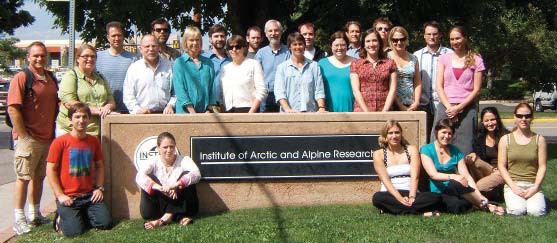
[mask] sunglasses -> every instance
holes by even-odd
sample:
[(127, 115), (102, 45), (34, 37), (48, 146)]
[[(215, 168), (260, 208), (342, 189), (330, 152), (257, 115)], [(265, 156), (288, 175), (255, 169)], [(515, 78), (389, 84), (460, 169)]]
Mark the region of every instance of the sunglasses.
[(519, 119), (523, 119), (523, 118), (527, 119), (531, 119), (532, 118), (532, 114), (515, 114), (515, 117)]
[(401, 38), (393, 38), (390, 40), (394, 43), (403, 42), (405, 42), (407, 38), (405, 37)]
[(377, 30), (375, 31), (382, 32), (380, 31), (388, 32), (389, 30), (389, 28), (385, 27), (379, 27), (375, 29)]
[(165, 32), (165, 33), (169, 33), (169, 29), (167, 28), (155, 28), (154, 31), (158, 33)]
[(227, 50), (235, 50), (233, 49), (239, 50), (244, 47), (240, 46), (241, 45), (229, 45), (227, 48)]

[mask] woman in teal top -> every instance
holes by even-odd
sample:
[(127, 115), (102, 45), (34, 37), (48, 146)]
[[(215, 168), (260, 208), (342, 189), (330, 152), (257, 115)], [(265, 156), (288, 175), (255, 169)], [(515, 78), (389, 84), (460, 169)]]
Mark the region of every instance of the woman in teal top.
[(388, 57), (394, 60), (397, 66), (397, 79), (398, 77), (395, 103), (397, 104), (398, 110), (405, 111), (415, 111), (419, 107), (422, 89), (419, 63), (417, 62), (417, 58), (406, 50), (408, 43), (408, 32), (403, 27), (397, 26), (389, 32), (389, 41), (392, 51), (388, 52)]
[(504, 208), (489, 203), (487, 199), (476, 188), (475, 182), (468, 171), (464, 160), (464, 156), (456, 146), (450, 144), (454, 130), (452, 122), (448, 119), (441, 119), (435, 127), (435, 141), (420, 148), (422, 164), (427, 173), (430, 177), (430, 182), (431, 192), (440, 193), (446, 211), (450, 213), (464, 213), (473, 205), (483, 210), (488, 211), (500, 215), (504, 214)]
[(352, 91), (350, 80), (350, 65), (353, 59), (353, 58), (347, 55), (347, 48), (349, 41), (343, 31), (336, 31), (330, 38), (331, 49), (333, 55), (329, 57), (321, 59), (318, 63), (321, 69), (323, 77), (325, 92), (325, 99), (327, 110), (331, 112), (352, 112), (353, 110), (354, 97)]
[(67, 72), (60, 82), (58, 96), (63, 105), (61, 105), (56, 122), (56, 136), (60, 136), (71, 131), (71, 125), (68, 116), (68, 108), (75, 104), (80, 102), (86, 104), (90, 107), (92, 114), (87, 130), (87, 134), (99, 137), (100, 133), (101, 119), (112, 112), (115, 107), (115, 102), (111, 91), (105, 79), (95, 71), (96, 57), (96, 52), (95, 48), (88, 44), (84, 44), (78, 48), (76, 55), (77, 65), (74, 69)]
[(215, 73), (212, 61), (209, 59), (200, 55), (201, 51), (201, 32), (196, 26), (188, 26), (183, 35), (183, 45), (186, 52), (180, 58), (176, 59), (173, 68), (173, 85), (177, 101), (176, 104), (176, 113), (199, 113), (212, 111), (212, 106), (216, 105), (216, 94), (213, 93), (213, 82)]

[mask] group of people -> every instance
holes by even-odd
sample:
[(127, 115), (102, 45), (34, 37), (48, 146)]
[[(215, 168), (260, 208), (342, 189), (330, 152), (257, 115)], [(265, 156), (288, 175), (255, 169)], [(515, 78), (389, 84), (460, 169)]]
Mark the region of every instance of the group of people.
[[(249, 28), (245, 37), (233, 34), (228, 40), (226, 29), (218, 24), (211, 26), (208, 33), (211, 44), (209, 51), (202, 52), (202, 33), (197, 27), (189, 26), (184, 30), (181, 51), (166, 46), (172, 28), (165, 19), (159, 18), (151, 22), (151, 32), (142, 37), (140, 47), (141, 57), (124, 50), (124, 32), (121, 22), (109, 22), (106, 27), (109, 49), (99, 51), (85, 43), (76, 51), (76, 66), (65, 74), (60, 82), (46, 69), (47, 49), (42, 42), (34, 42), (29, 46), (27, 57), (31, 79), (22, 71), (13, 77), (8, 96), (8, 112), (12, 121), (15, 144), (15, 168), (17, 179), (15, 184), (14, 231), (19, 235), (30, 231), (30, 224), (38, 225), (48, 222), (39, 212), (43, 181), (47, 174), (57, 199), (58, 213), (54, 223), (67, 236), (79, 235), (89, 225), (103, 230), (111, 227), (110, 215), (102, 203), (104, 186), (102, 154), (99, 143), (102, 118), (115, 113), (144, 114), (159, 113), (163, 114), (217, 112), (245, 113), (268, 112), (315, 112), (426, 111), (428, 132), (433, 143), (418, 149), (404, 142), (400, 125), (391, 121), (382, 134), (382, 149), (374, 153), (374, 166), (381, 179), (385, 193), (376, 194), (374, 201), (382, 210), (395, 213), (434, 210), (441, 199), (449, 212), (463, 212), (470, 204), (499, 213), (502, 208), (488, 203), (489, 195), (483, 193), (502, 187), (503, 182), (505, 200), (514, 194), (513, 203), (507, 203), (507, 212), (542, 214), (540, 186), (545, 172), (545, 142), (542, 136), (533, 134), (528, 127), (534, 114), (528, 105), (520, 105), (515, 112), (517, 128), (507, 136), (496, 111), (490, 110), (481, 113), (480, 129), (476, 129), (477, 103), (484, 66), (480, 55), (473, 52), (464, 28), (456, 26), (449, 31), (451, 49), (440, 46), (440, 25), (434, 21), (424, 23), (424, 38), (427, 46), (411, 54), (407, 50), (409, 35), (403, 27), (394, 25), (386, 18), (378, 18), (371, 28), (361, 33), (361, 24), (353, 20), (347, 23), (344, 30), (333, 33), (329, 40), (331, 55), (315, 45), (315, 26), (310, 22), (299, 25), (298, 31), (288, 35), (286, 45), (281, 43), (282, 25), (278, 20), (267, 20), (263, 30), (256, 26)], [(158, 158), (138, 168), (137, 182), (141, 189), (141, 214), (146, 219), (145, 228), (150, 230), (174, 220), (186, 226), (198, 208), (195, 186), (201, 174), (191, 159), (175, 155), (176, 142), (172, 134), (162, 133), (157, 140)], [(417, 177), (422, 164), (431, 179), (431, 193), (417, 192)], [(29, 218), (23, 211), (29, 187)], [(538, 154), (525, 158), (526, 151), (535, 151), (525, 145), (537, 147)], [(261, 48), (263, 33), (270, 44)], [(404, 207), (394, 206), (393, 198)], [(518, 198), (529, 199), (520, 204)]]
[[(423, 146), (419, 150), (404, 139), (402, 126), (397, 122), (390, 119), (383, 127), (379, 140), (380, 149), (373, 152), (373, 166), (381, 181), (381, 190), (373, 195), (373, 204), (383, 212), (395, 214), (422, 214), (426, 216), (439, 216), (441, 211), (458, 214), (466, 212), (473, 207), (499, 215), (505, 214), (542, 216), (546, 214), (545, 196), (540, 188), (546, 174), (547, 148), (545, 138), (531, 130), (531, 124), (534, 112), (531, 106), (521, 102), (514, 110), (515, 128), (509, 132), (503, 125), (496, 109), (488, 106), (482, 110), (474, 145), (474, 151), (465, 155), (453, 142), (455, 138), (454, 122), (449, 118), (440, 119), (434, 127), (432, 142)], [(422, 166), (428, 175), (429, 187), (419, 189), (420, 172)], [(506, 210), (494, 201), (505, 202)]]

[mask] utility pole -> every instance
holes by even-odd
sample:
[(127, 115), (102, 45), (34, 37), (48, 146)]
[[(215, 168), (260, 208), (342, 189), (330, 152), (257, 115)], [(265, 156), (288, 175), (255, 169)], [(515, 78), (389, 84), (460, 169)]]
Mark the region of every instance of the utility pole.
[(75, 51), (75, 0), (48, 0), (46, 1), (55, 2), (69, 2), (69, 40), (68, 61), (68, 67), (69, 69), (73, 67), (75, 60), (74, 49)]

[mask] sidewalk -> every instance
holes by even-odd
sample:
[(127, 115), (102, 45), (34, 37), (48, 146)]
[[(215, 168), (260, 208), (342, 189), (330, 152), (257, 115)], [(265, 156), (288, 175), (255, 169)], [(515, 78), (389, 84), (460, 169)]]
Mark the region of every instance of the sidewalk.
[[(11, 182), (0, 186), (0, 205), (2, 205), (0, 208), (0, 215), (3, 215), (3, 219), (0, 223), (0, 242), (5, 242), (9, 240), (15, 236), (14, 232), (12, 228), (14, 219), (13, 207), (14, 201), (13, 193), (15, 182)], [(41, 210), (43, 215), (48, 215), (56, 210), (55, 199), (47, 179), (45, 179), (43, 189), (43, 195), (41, 201)]]

